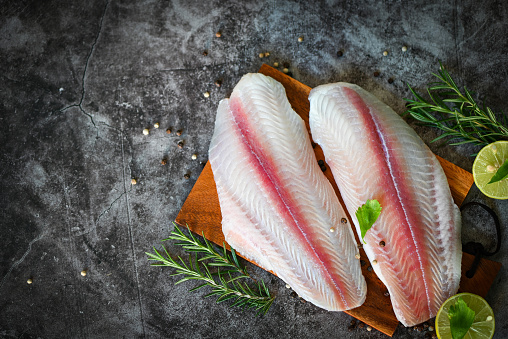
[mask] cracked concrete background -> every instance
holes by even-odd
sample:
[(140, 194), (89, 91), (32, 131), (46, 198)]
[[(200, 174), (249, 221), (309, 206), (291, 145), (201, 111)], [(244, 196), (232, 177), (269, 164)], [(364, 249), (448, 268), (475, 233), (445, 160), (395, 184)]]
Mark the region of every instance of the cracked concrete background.
[[(351, 317), (343, 313), (328, 312), (293, 298), (280, 280), (251, 265), (252, 274), (264, 279), (277, 298), (268, 315), (261, 318), (203, 298), (204, 292), (187, 293), (190, 284), (173, 285), (178, 278), (170, 276), (171, 270), (149, 267), (145, 253), (169, 235), (173, 221), (202, 169), (213, 130), (217, 103), (228, 95), (243, 74), (257, 71), (262, 63), (288, 63), (292, 77), (310, 86), (339, 80), (358, 83), (401, 113), (409, 93), (406, 82), (423, 91), (442, 60), (460, 85), (469, 87), (496, 112), (506, 111), (506, 94), (508, 90), (508, 3), (504, 1), (417, 1), (413, 2), (329, 0), (317, 3), (301, 1), (174, 1), (138, 0), (44, 1), (24, 0), (0, 2), (0, 336), (8, 338), (114, 338), (121, 337), (216, 338), (286, 338), (299, 337), (384, 338), (382, 333), (360, 329), (347, 331)], [(508, 249), (506, 245), (508, 203), (486, 199), (474, 186), (466, 200), (482, 202), (492, 207), (502, 220), (502, 250), (492, 258), (504, 264), (487, 298), (496, 315), (496, 338), (508, 338), (507, 283)], [(476, 147), (429, 144), (439, 132), (410, 122), (435, 153), (470, 171)], [(493, 226), (486, 216), (472, 212), (464, 217), (464, 242), (488, 233)], [(426, 334), (399, 326), (393, 338), (426, 338)], [(172, 255), (183, 254), (176, 246), (169, 246)], [(259, 59), (260, 52), (270, 52), (270, 57)], [(493, 247), (492, 236), (482, 238)], [(223, 80), (220, 88), (213, 84), (218, 78)], [(150, 135), (142, 135), (143, 128), (150, 128)]]

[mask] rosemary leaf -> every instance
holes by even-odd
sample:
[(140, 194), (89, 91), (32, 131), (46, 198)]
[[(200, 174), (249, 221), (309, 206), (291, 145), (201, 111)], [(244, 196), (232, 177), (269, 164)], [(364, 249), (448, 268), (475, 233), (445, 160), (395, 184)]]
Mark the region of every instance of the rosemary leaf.
[(409, 115), (424, 125), (437, 128), (445, 132), (436, 138), (432, 142), (446, 138), (450, 145), (474, 144), (482, 147), (499, 140), (508, 140), (507, 116), (502, 114), (503, 123), (498, 121), (494, 112), (488, 107), (480, 108), (473, 97), (473, 93), (466, 88), (461, 91), (441, 62), (438, 74), (432, 74), (439, 80), (431, 83), (427, 90), (430, 101), (426, 99), (415, 91), (412, 87), (408, 85), (414, 99), (406, 99), (408, 108), (404, 115)]
[[(154, 253), (146, 253), (149, 261), (153, 261), (152, 266), (172, 267), (177, 270), (171, 276), (184, 275), (174, 285), (193, 280), (203, 281), (200, 285), (190, 289), (191, 292), (208, 286), (212, 290), (204, 297), (217, 296), (216, 303), (234, 299), (231, 306), (237, 306), (246, 309), (257, 309), (256, 315), (263, 315), (267, 313), (274, 300), (263, 281), (257, 282), (247, 272), (245, 266), (241, 265), (235, 251), (231, 247), (231, 254), (228, 253), (224, 245), (221, 251), (216, 250), (212, 244), (203, 235), (204, 243), (199, 240), (189, 231), (189, 237), (175, 224), (175, 229), (168, 238), (162, 241), (177, 240), (177, 244), (189, 253), (188, 263), (178, 256), (176, 261), (170, 255), (165, 246), (163, 253), (153, 248)], [(248, 279), (253, 280), (254, 290), (247, 284), (241, 279)], [(217, 270), (212, 273), (211, 268)], [(198, 254), (203, 255), (198, 258)]]

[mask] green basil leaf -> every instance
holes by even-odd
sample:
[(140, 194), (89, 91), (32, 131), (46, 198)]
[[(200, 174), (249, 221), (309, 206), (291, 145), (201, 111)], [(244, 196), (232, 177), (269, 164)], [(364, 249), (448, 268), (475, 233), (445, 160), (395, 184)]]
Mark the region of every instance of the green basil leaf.
[(497, 182), (501, 180), (502, 180), (508, 176), (508, 158), (503, 164), (496, 172), (489, 182), (486, 184), (489, 184)]
[(359, 207), (355, 214), (358, 220), (361, 232), (361, 239), (365, 244), (364, 237), (366, 233), (372, 226), (379, 216), (381, 212), (382, 208), (380, 204), (377, 200), (367, 200), (366, 203)]

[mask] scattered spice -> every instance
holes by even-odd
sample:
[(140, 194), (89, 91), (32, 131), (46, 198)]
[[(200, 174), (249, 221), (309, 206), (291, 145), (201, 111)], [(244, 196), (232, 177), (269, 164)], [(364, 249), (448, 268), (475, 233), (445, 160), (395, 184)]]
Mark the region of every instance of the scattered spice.
[(395, 81), (394, 80), (393, 78), (389, 78), (388, 81), (389, 84), (391, 84)]
[(360, 260), (361, 267), (362, 265), (363, 267), (366, 263), (366, 261), (364, 260)]
[(352, 319), (350, 323), (351, 326), (355, 326), (356, 324), (356, 320), (354, 319)]
[(382, 241), (379, 243), (380, 247), (385, 247), (385, 241)]
[(177, 144), (177, 146), (181, 149), (182, 149), (184, 145), (183, 141), (179, 141)]
[(402, 51), (405, 52), (408, 50), (407, 46), (402, 46)]
[(182, 134), (182, 130), (177, 130), (176, 134), (177, 136), (181, 136)]
[(137, 184), (137, 180), (134, 178), (132, 178), (131, 181), (131, 185), (136, 185)]
[(157, 121), (154, 125), (154, 128), (158, 129), (160, 126), (158, 122)]
[(218, 87), (221, 87), (222, 83), (222, 81), (223, 80), (219, 79), (215, 81), (215, 85)]
[(223, 35), (222, 34), (219, 30), (218, 33), (217, 31), (215, 35), (218, 39), (219, 38)]
[(288, 289), (291, 287), (289, 286), (291, 285), (287, 284), (284, 286)]
[(184, 179), (186, 179), (186, 180), (190, 178), (190, 174), (189, 173), (185, 173), (187, 174), (184, 174)]
[(298, 37), (298, 42), (303, 42), (304, 38), (305, 37), (302, 36)]
[(329, 230), (329, 232), (333, 233), (334, 231), (335, 233), (335, 230), (332, 226)]
[(355, 254), (355, 257), (356, 259), (360, 259), (361, 257), (360, 253), (356, 253), (358, 254)]
[(372, 265), (377, 265), (378, 264), (377, 260), (373, 260), (372, 263)]
[(269, 52), (265, 52), (264, 55), (265, 57), (269, 57), (270, 55), (270, 53)]
[(372, 266), (368, 266), (367, 269), (370, 273), (373, 269)]
[(365, 326), (366, 325), (362, 322), (359, 322), (358, 327), (360, 328), (364, 328)]
[(342, 224), (346, 224), (347, 223), (347, 219), (346, 218), (342, 218), (341, 221)]
[(293, 299), (294, 298), (298, 297), (298, 294), (297, 293), (293, 291), (293, 292), (290, 293), (290, 295)]
[(149, 134), (149, 130), (150, 129), (147, 128), (143, 129), (143, 133), (144, 135), (148, 135)]
[(259, 58), (264, 58), (264, 53), (259, 53)]
[(313, 149), (315, 149), (317, 145), (316, 143), (312, 142), (311, 141), (311, 145)]
[(202, 56), (207, 56), (208, 54), (209, 53), (205, 50), (205, 52), (204, 50), (202, 54), (204, 55)]
[(343, 51), (342, 50), (338, 50), (340, 51), (336, 51), (338, 52), (336, 53), (338, 57), (342, 57), (343, 55)]
[(324, 161), (323, 160), (319, 160), (318, 162), (319, 166), (320, 166), (324, 165)]
[(391, 296), (390, 295), (390, 294), (387, 290), (385, 293), (384, 291), (384, 296), (387, 297)]
[(374, 77), (379, 77), (380, 73), (379, 71), (376, 71), (373, 73)]
[(428, 329), (430, 331), (434, 331), (434, 327), (433, 326), (429, 326)]
[(192, 160), (196, 160), (197, 158), (197, 154), (192, 154), (191, 158)]
[(167, 159), (165, 158), (164, 158), (161, 160), (161, 164), (164, 165), (168, 164), (167, 163)]
[(278, 62), (274, 62), (273, 65), (273, 66), (277, 68), (278, 66), (279, 68), (279, 63)]
[(32, 284), (33, 282), (34, 281), (30, 278), (28, 279), (27, 280), (27, 284)]
[(388, 51), (385, 50), (383, 53), (383, 56), (387, 56), (388, 55)]
[(324, 172), (325, 172), (327, 168), (326, 165), (325, 166), (324, 164), (320, 166), (321, 170)]
[(363, 244), (361, 243), (356, 246), (360, 249), (363, 248)]
[(166, 131), (167, 134), (171, 134), (172, 130), (169, 128), (167, 128)]
[(207, 98), (210, 97), (210, 93), (207, 91), (208, 92), (204, 92), (203, 95), (206, 99)]
[(289, 68), (290, 66), (290, 64), (288, 62), (284, 62), (283, 65), (284, 68)]
[(85, 270), (83, 270), (80, 272), (81, 276), (85, 277), (87, 275), (87, 271)]
[(367, 326), (366, 330), (367, 328), (367, 331), (371, 332), (369, 331), (372, 331), (372, 327), (371, 326)]
[(284, 68), (283, 71), (283, 73), (288, 73), (289, 71), (289, 69), (288, 68)]

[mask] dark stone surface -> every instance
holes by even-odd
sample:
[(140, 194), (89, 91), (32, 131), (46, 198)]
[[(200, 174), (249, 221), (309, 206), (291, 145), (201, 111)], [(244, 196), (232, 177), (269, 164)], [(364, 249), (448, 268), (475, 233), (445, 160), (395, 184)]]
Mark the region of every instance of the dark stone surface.
[[(316, 4), (312, 2), (252, 1), (46, 1), (25, 0), (0, 2), (0, 336), (11, 338), (154, 337), (233, 338), (306, 337), (383, 338), (381, 333), (358, 328), (349, 331), (351, 316), (324, 311), (293, 297), (282, 281), (254, 267), (250, 268), (278, 297), (267, 317), (256, 318), (251, 311), (242, 312), (203, 298), (204, 292), (188, 293), (189, 285), (177, 285), (169, 270), (149, 267), (145, 253), (171, 232), (171, 225), (206, 161), (218, 101), (228, 95), (243, 74), (257, 71), (262, 63), (287, 62), (294, 78), (311, 86), (340, 80), (357, 83), (381, 98), (398, 112), (404, 112), (404, 98), (409, 96), (406, 82), (422, 91), (442, 60), (460, 84), (474, 90), (495, 111), (506, 110), (505, 96), (508, 91), (508, 5), (505, 1), (463, 2), (420, 1), (410, 4), (399, 1), (327, 1)], [(496, 338), (508, 338), (507, 275), (503, 267), (487, 298), (497, 316)], [(474, 187), (467, 200), (484, 201), (501, 216), (503, 235), (502, 251), (492, 258), (508, 266), (507, 232), (508, 206), (505, 201), (488, 200)], [(470, 171), (475, 148), (429, 145), (434, 152)], [(487, 232), (484, 215), (465, 216), (464, 240)], [(424, 337), (424, 333), (398, 327), (394, 338)], [(438, 133), (411, 123), (428, 144)], [(167, 127), (184, 132), (179, 136), (164, 133)], [(259, 53), (270, 51), (270, 57), (259, 59)], [(213, 84), (218, 78), (223, 80), (220, 88)], [(178, 248), (169, 247), (173, 254), (181, 254)], [(141, 134), (144, 127), (151, 130), (148, 136)], [(131, 178), (137, 178), (137, 185), (131, 186)]]

